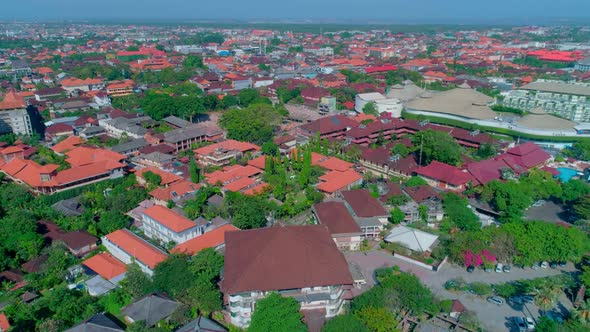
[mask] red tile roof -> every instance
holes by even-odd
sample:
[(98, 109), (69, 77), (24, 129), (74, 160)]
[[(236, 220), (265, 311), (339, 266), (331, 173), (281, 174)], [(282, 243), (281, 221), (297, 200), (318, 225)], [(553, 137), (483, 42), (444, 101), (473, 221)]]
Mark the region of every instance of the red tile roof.
[(255, 196), (253, 195), (258, 195), (264, 193), (269, 187), (270, 189), (270, 185), (264, 182), (261, 182), (244, 191), (242, 192), (246, 195)]
[(126, 265), (108, 253), (100, 253), (84, 261), (82, 264), (86, 266), (99, 275), (105, 279), (110, 280), (126, 272)]
[(196, 224), (187, 218), (165, 207), (159, 205), (155, 205), (144, 210), (143, 213), (155, 221), (169, 229), (177, 233), (185, 231), (196, 226)]
[(226, 184), (239, 179), (251, 177), (261, 173), (261, 169), (248, 165), (244, 166), (238, 165), (224, 167), (222, 171), (216, 171), (205, 175), (209, 184), (214, 185), (218, 183)]
[(384, 216), (388, 215), (387, 211), (383, 207), (376, 198), (372, 197), (370, 191), (363, 189), (356, 189), (358, 190), (345, 191), (341, 192), (344, 199), (350, 206), (354, 212), (358, 217), (373, 217)]
[(107, 161), (118, 162), (126, 159), (126, 156), (122, 154), (106, 149), (86, 147), (81, 147), (76, 147), (76, 148), (65, 153), (67, 157), (66, 161), (73, 166), (80, 166), (95, 163), (99, 161)]
[(319, 286), (351, 285), (353, 281), (346, 261), (334, 242), (327, 227), (323, 225), (282, 227), (284, 226), (242, 231), (227, 232), (225, 236), (226, 244), (225, 253), (224, 278), (221, 283), (221, 290), (227, 294), (234, 294), (252, 291), (274, 291)]
[(438, 193), (434, 189), (427, 185), (420, 186), (410, 187), (405, 187), (404, 190), (415, 202), (419, 204), (429, 199), (434, 198), (439, 198)]
[(86, 141), (84, 140), (78, 136), (70, 136), (65, 139), (51, 147), (52, 150), (57, 153), (63, 153), (67, 151), (69, 151), (73, 149), (77, 146), (84, 143)]
[(8, 331), (10, 328), (11, 327), (9, 323), (8, 319), (4, 313), (0, 313), (0, 331)]
[(167, 172), (159, 168), (151, 166), (149, 166), (139, 170), (135, 173), (137, 177), (138, 176), (143, 178), (143, 174), (149, 171), (161, 177), (161, 180), (160, 185), (168, 185), (172, 183), (183, 179), (179, 176), (173, 173)]
[(433, 161), (427, 166), (421, 167), (415, 170), (417, 174), (428, 178), (444, 182), (454, 186), (459, 186), (463, 185), (472, 180), (472, 176), (468, 172), (464, 172), (460, 169), (454, 166), (446, 164), (437, 161)]
[(234, 140), (227, 140), (221, 142), (209, 145), (193, 150), (195, 154), (200, 155), (208, 155), (214, 152), (218, 149), (227, 150), (234, 150), (239, 151), (243, 153), (249, 151), (259, 151), (260, 147), (254, 144), (246, 142), (242, 142)]
[(140, 261), (146, 265), (151, 269), (153, 269), (160, 263), (166, 259), (167, 255), (136, 235), (125, 229), (120, 229), (105, 236), (108, 240), (116, 245), (123, 250), (129, 255)]
[(159, 200), (163, 201), (167, 201), (185, 195), (185, 194), (197, 191), (200, 187), (200, 185), (189, 181), (180, 180), (175, 182), (171, 184), (167, 187), (158, 187), (147, 194)]
[(256, 184), (256, 180), (247, 177), (243, 177), (231, 182), (224, 186), (223, 187), (224, 190), (229, 191), (235, 192), (240, 191)]
[(359, 233), (362, 231), (351, 215), (343, 202), (330, 201), (316, 204), (313, 207), (320, 224), (323, 224), (327, 226), (331, 234), (342, 234)]
[(4, 97), (2, 101), (0, 101), (0, 110), (5, 110), (16, 109), (25, 108), (28, 106), (27, 105), (24, 99), (21, 95), (16, 94), (15, 90), (10, 90)]
[(334, 116), (325, 117), (301, 126), (302, 129), (307, 131), (311, 133), (316, 133), (318, 132), (322, 135), (330, 134), (335, 132), (344, 131), (348, 128), (352, 128), (358, 125), (355, 121), (343, 115), (332, 115)]
[(227, 224), (220, 227), (178, 245), (174, 248), (172, 250), (173, 253), (182, 253), (190, 255), (195, 255), (202, 250), (208, 248), (215, 248), (225, 243), (225, 236), (226, 232), (236, 231), (240, 230), (238, 228), (230, 224)]
[(319, 178), (322, 182), (318, 184), (317, 189), (329, 193), (333, 193), (340, 190), (344, 189), (349, 186), (362, 179), (362, 176), (355, 171), (351, 169), (344, 172), (336, 171), (331, 171), (325, 174)]
[(266, 165), (266, 159), (267, 157), (263, 155), (248, 161), (248, 165), (250, 165), (262, 170), (264, 170)]

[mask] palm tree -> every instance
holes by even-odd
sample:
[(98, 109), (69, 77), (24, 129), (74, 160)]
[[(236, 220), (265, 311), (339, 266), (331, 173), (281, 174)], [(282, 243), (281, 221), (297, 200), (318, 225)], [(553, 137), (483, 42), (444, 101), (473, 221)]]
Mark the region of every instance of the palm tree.
[(589, 324), (590, 322), (590, 299), (583, 302), (577, 307), (571, 310), (571, 314), (573, 319), (581, 323), (585, 324)]
[(555, 303), (556, 303), (558, 298), (562, 291), (561, 286), (557, 282), (553, 281), (549, 281), (539, 287), (539, 291), (535, 298), (535, 303), (541, 310), (546, 311), (554, 307)]

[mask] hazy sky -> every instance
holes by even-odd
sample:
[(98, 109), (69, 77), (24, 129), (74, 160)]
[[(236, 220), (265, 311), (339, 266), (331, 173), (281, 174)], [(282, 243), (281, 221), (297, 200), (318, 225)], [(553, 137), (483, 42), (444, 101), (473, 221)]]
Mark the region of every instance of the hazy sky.
[(374, 20), (405, 23), (410, 22), (465, 22), (490, 21), (510, 19), (520, 22), (546, 18), (587, 18), (590, 25), (590, 0), (94, 0), (1, 0), (0, 19), (160, 19), (164, 20), (181, 19), (306, 19), (343, 20), (367, 21)]

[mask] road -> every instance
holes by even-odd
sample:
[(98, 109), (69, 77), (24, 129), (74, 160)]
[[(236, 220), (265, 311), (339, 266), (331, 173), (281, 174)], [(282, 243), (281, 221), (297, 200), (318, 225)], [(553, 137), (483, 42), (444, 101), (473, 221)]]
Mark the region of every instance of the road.
[[(556, 276), (564, 272), (575, 272), (575, 267), (570, 263), (565, 267), (557, 269), (541, 269), (537, 270), (513, 268), (510, 273), (485, 272), (481, 270), (477, 270), (472, 273), (467, 273), (465, 269), (449, 264), (444, 265), (437, 273), (401, 260), (381, 251), (370, 251), (368, 252), (356, 252), (346, 253), (345, 256), (349, 262), (353, 262), (359, 265), (367, 281), (367, 288), (372, 287), (374, 283), (374, 270), (380, 267), (398, 265), (402, 271), (413, 273), (421, 279), (424, 284), (428, 286), (436, 297), (443, 299), (459, 299), (467, 309), (475, 313), (486, 331), (511, 331), (511, 317), (527, 315), (531, 316), (536, 320), (539, 316), (539, 310), (533, 303), (525, 306), (512, 306), (506, 303), (500, 306), (487, 302), (486, 298), (477, 296), (466, 292), (450, 292), (444, 289), (443, 285), (450, 279), (461, 278), (467, 282), (482, 282), (490, 284), (495, 284), (524, 279), (532, 279), (542, 277)], [(563, 293), (557, 307), (564, 313), (573, 306)]]

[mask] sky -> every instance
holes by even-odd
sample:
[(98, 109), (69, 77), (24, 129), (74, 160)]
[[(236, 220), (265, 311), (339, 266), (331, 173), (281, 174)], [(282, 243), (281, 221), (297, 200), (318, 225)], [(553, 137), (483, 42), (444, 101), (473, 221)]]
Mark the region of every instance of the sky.
[(590, 22), (590, 0), (220, 0), (100, 0), (96, 1), (84, 0), (1, 0), (0, 20), (84, 20), (201, 20), (205, 19), (218, 20), (255, 20), (276, 21), (284, 19), (324, 21), (340, 21), (364, 23), (382, 22), (391, 23), (490, 23), (494, 22), (515, 23), (542, 21), (548, 19), (570, 18)]

